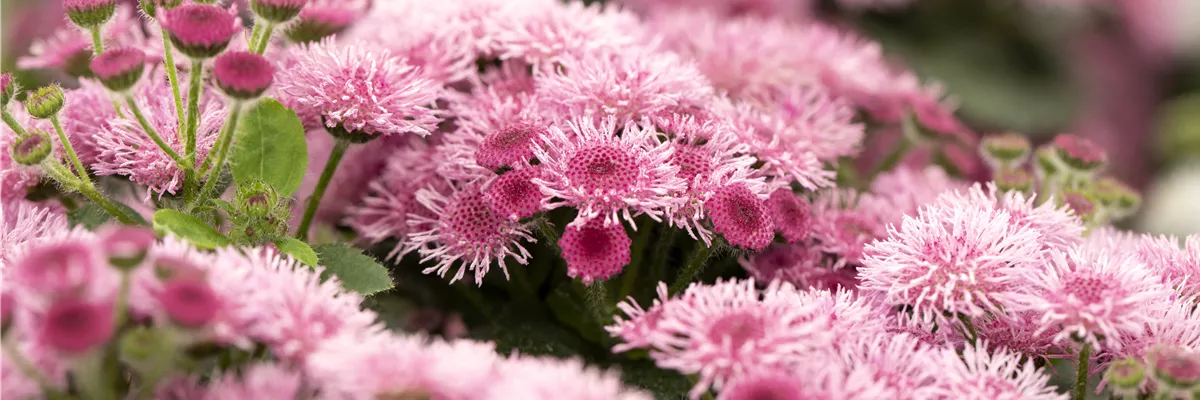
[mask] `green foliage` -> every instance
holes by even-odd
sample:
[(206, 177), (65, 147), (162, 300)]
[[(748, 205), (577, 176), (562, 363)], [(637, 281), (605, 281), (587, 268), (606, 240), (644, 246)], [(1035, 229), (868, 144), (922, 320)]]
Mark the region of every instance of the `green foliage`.
[(524, 321), (502, 320), (496, 324), (474, 332), (474, 336), (481, 339), (493, 340), (496, 345), (496, 351), (500, 354), (511, 354), (514, 350), (523, 355), (539, 356), (578, 357), (586, 347), (586, 343), (577, 335), (549, 321)]
[(178, 211), (169, 209), (161, 209), (154, 214), (153, 223), (154, 230), (161, 235), (171, 233), (190, 242), (199, 248), (212, 249), (229, 245), (231, 240), (198, 218), (194, 216)]
[[(87, 203), (67, 213), (68, 222), (73, 226), (82, 226), (90, 230), (98, 227), (112, 220), (115, 218), (102, 207), (94, 203)], [(139, 213), (122, 203), (114, 202), (114, 204), (136, 220), (139, 225), (147, 225), (147, 222), (143, 219)]]
[(306, 243), (294, 238), (286, 237), (276, 241), (275, 244), (280, 251), (293, 257), (306, 265), (315, 266), (318, 264), (318, 257), (315, 251)]
[(661, 369), (655, 366), (651, 360), (638, 360), (621, 364), (621, 375), (626, 384), (637, 387), (650, 392), (659, 400), (679, 400), (686, 399), (692, 384), (686, 377), (674, 371)]
[(331, 275), (336, 276), (346, 289), (365, 295), (369, 295), (383, 291), (390, 290), (394, 285), (388, 271), (373, 258), (364, 254), (362, 250), (342, 243), (320, 245), (313, 249), (317, 255), (319, 264), (325, 267), (321, 278), (326, 279)]
[(231, 166), (234, 179), (241, 186), (257, 181), (263, 182), (275, 188), (281, 196), (290, 196), (299, 186), (307, 168), (308, 156), (303, 125), (295, 112), (287, 108), (274, 99), (267, 98), (259, 102), (249, 110), (238, 123), (234, 138), (235, 146)]

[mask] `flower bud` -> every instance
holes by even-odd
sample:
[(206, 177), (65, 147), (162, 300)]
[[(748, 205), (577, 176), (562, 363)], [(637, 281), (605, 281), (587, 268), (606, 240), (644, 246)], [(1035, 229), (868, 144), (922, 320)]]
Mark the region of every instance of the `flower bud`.
[(1052, 145), (1043, 145), (1036, 150), (1034, 154), (1034, 161), (1033, 166), (1038, 178), (1043, 179), (1056, 176), (1063, 170), (1062, 163), (1057, 152)]
[(133, 87), (140, 79), (143, 73), (146, 59), (145, 55), (141, 50), (133, 48), (121, 48), (109, 50), (91, 60), (90, 67), (93, 73), (105, 87), (116, 92), (123, 92)]
[(253, 99), (263, 94), (272, 84), (275, 70), (270, 61), (260, 55), (243, 51), (236, 51), (224, 54), (216, 58), (213, 68), (213, 77), (218, 87), (229, 96), (236, 99), (246, 100)]
[(140, 264), (145, 258), (150, 248), (155, 245), (157, 239), (152, 229), (128, 226), (115, 226), (104, 231), (100, 236), (101, 248), (108, 258), (110, 263), (120, 269), (130, 269)]
[(7, 73), (0, 74), (0, 107), (6, 107), (16, 91), (17, 91), (16, 83), (11, 74), (6, 72)]
[(1097, 181), (1094, 193), (1100, 203), (1105, 206), (1118, 210), (1128, 210), (1131, 212), (1137, 209), (1141, 203), (1141, 196), (1137, 191), (1115, 178), (1109, 177), (1104, 177)]
[(1025, 136), (1014, 133), (995, 135), (989, 136), (983, 139), (980, 148), (982, 156), (991, 162), (1004, 167), (1011, 167), (1019, 165), (1025, 162), (1031, 152), (1031, 145), (1029, 141)]
[(184, 327), (194, 328), (206, 325), (216, 316), (220, 306), (220, 301), (216, 294), (206, 282), (198, 279), (173, 279), (166, 283), (157, 297), (162, 304), (171, 320)]
[(80, 353), (104, 345), (111, 337), (114, 330), (113, 305), (105, 303), (95, 303), (73, 298), (68, 298), (59, 301), (51, 306), (42, 320), (39, 335), (42, 342), (59, 351), (70, 353)]
[(1187, 391), (1196, 388), (1200, 381), (1200, 356), (1186, 349), (1163, 346), (1159, 346), (1150, 350), (1147, 356), (1148, 363), (1153, 372), (1155, 380), (1166, 389)]
[(29, 93), (25, 102), (25, 106), (29, 114), (33, 117), (39, 119), (46, 119), (55, 115), (63, 108), (65, 101), (65, 96), (63, 90), (58, 85), (50, 85), (39, 88), (35, 91)]
[(335, 7), (317, 7), (310, 5), (301, 11), (298, 20), (291, 25), (285, 33), (290, 40), (297, 43), (306, 43), (317, 42), (324, 38), (340, 33), (349, 27), (357, 19), (357, 13), (353, 10)]
[(99, 27), (109, 20), (115, 15), (116, 7), (116, 0), (64, 0), (63, 6), (70, 20), (75, 24), (84, 29), (94, 29)]
[(144, 13), (148, 16), (152, 18), (156, 17), (157, 12), (160, 7), (165, 10), (169, 10), (179, 6), (183, 3), (183, 0), (139, 0), (140, 5)]
[(1033, 176), (1023, 170), (1017, 169), (1006, 169), (996, 172), (994, 178), (997, 188), (1003, 191), (1016, 191), (1027, 192), (1031, 191), (1034, 183)]
[(50, 137), (46, 132), (39, 130), (30, 130), (25, 136), (17, 138), (11, 149), (13, 160), (19, 164), (29, 166), (36, 165), (42, 162), (52, 151), (52, 143)]
[(1146, 377), (1145, 370), (1145, 366), (1139, 360), (1132, 358), (1127, 358), (1122, 360), (1114, 362), (1110, 365), (1105, 373), (1105, 378), (1111, 389), (1115, 393), (1129, 396), (1133, 396), (1138, 393)]
[(241, 27), (237, 25), (235, 16), (219, 6), (190, 3), (175, 8), (165, 12), (160, 20), (161, 27), (166, 30), (173, 45), (186, 55), (195, 59), (210, 58), (219, 54), (226, 48), (234, 35), (240, 31)]
[(290, 21), (298, 15), (309, 0), (250, 0), (250, 8), (256, 15), (264, 20), (276, 23), (284, 23)]
[(256, 181), (249, 184), (238, 188), (237, 197), (238, 202), (237, 207), (241, 214), (250, 217), (264, 217), (270, 214), (275, 209), (279, 202), (279, 196), (272, 186)]
[(1086, 221), (1095, 216), (1097, 209), (1097, 203), (1090, 195), (1077, 191), (1067, 191), (1061, 195), (1061, 204), (1070, 208), (1077, 216)]
[(1085, 172), (1095, 171), (1106, 163), (1107, 157), (1104, 149), (1087, 139), (1078, 135), (1062, 134), (1055, 137), (1054, 141), (1054, 145), (1061, 160), (1074, 170)]

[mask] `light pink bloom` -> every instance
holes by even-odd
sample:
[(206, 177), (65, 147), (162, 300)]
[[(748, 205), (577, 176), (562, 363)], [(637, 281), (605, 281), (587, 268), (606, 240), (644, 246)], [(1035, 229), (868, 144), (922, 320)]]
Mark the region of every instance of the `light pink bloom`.
[(740, 184), (734, 184), (718, 189), (714, 195), (705, 203), (705, 207), (713, 222), (714, 230), (722, 234), (725, 239), (731, 244), (740, 247), (753, 250), (762, 250), (773, 240), (775, 228), (772, 216), (765, 201), (744, 185)]
[[(360, 335), (341, 335), (323, 343), (308, 361), (306, 368), (314, 381), (318, 383), (324, 395), (334, 398), (358, 399), (415, 396), (421, 395), (439, 399), (482, 399), (505, 366), (492, 344), (467, 341), (444, 342), (416, 337), (407, 337), (384, 333), (364, 337)], [(351, 365), (356, 368), (344, 368)]]
[(307, 394), (303, 375), (277, 364), (260, 363), (243, 367), (241, 371), (227, 373), (214, 378), (203, 398), (207, 400), (234, 399), (286, 399), (305, 398)]
[[(388, 166), (390, 162), (396, 162), (416, 171), (427, 171), (439, 164), (422, 164), (427, 158), (421, 157), (411, 158), (413, 153), (405, 153), (407, 148), (418, 154), (430, 148), (423, 140), (409, 140), (415, 138), (406, 136), (383, 137), (363, 146), (350, 146), (334, 174), (318, 209), (314, 220), (320, 223), (334, 224), (351, 214), (353, 208), (361, 203), (371, 193), (367, 190), (375, 179), (384, 180), (384, 175), (395, 177), (393, 182), (402, 178)], [(308, 198), (313, 193), (336, 140), (322, 128), (316, 128), (306, 133), (309, 157), (308, 168), (299, 188), (293, 196), (298, 199)], [(304, 207), (294, 207), (291, 224), (298, 226)], [(407, 190), (409, 198), (415, 190)], [(396, 227), (403, 227), (403, 222)]]
[(1076, 337), (1090, 344), (1096, 349), (1121, 346), (1119, 339), (1123, 334), (1138, 333), (1149, 320), (1157, 307), (1161, 307), (1173, 294), (1147, 267), (1130, 254), (1071, 250), (1066, 252), (1056, 252), (1048, 255), (1046, 268), (1025, 271), (1027, 283), (1019, 294), (1014, 294), (1010, 303), (1015, 311), (1027, 310), (1040, 314), (1039, 332), (1056, 332), (1054, 340), (1059, 343)]
[[(88, 71), (92, 44), (89, 34), (72, 24), (65, 24), (57, 29), (50, 37), (36, 40), (31, 44), (29, 54), (18, 59), (17, 67), (21, 69), (53, 69), (64, 70), (74, 76), (84, 75)], [(122, 4), (117, 7), (116, 15), (102, 28), (105, 48), (144, 46), (147, 40), (142, 31), (141, 21), (135, 13), (133, 5)]]
[(781, 399), (790, 400), (811, 398), (807, 396), (814, 396), (819, 389), (813, 387), (801, 377), (794, 374), (781, 371), (766, 371), (745, 376), (732, 381), (722, 389), (718, 400), (748, 400), (771, 399)]
[(1021, 312), (1011, 311), (1004, 314), (972, 319), (972, 323), (979, 340), (985, 341), (988, 345), (988, 349), (992, 351), (1002, 348), (1030, 357), (1045, 359), (1062, 356), (1061, 348), (1055, 341), (1056, 332), (1052, 330), (1042, 330), (1041, 313), (1025, 311)]
[(561, 199), (557, 202), (543, 201), (543, 208), (552, 209), (564, 206), (572, 206), (578, 209), (578, 215), (570, 226), (581, 226), (594, 219), (602, 218), (605, 225), (617, 224), (621, 217), (634, 226), (633, 216), (643, 213), (658, 221), (669, 210), (682, 205), (682, 199), (673, 194), (685, 190), (686, 182), (677, 175), (679, 167), (669, 162), (673, 150), (669, 143), (657, 141), (658, 133), (629, 123), (620, 132), (614, 118), (610, 117), (598, 125), (587, 119), (578, 119), (568, 122), (569, 134), (554, 126), (534, 146), (534, 155), (543, 165), (543, 178), (533, 180), (546, 196)]
[(568, 276), (580, 279), (586, 285), (590, 285), (596, 280), (605, 281), (622, 270), (631, 260), (630, 247), (632, 242), (621, 223), (604, 226), (600, 221), (594, 220), (587, 224), (577, 227), (568, 227), (557, 244), (562, 250), (562, 257), (567, 261)]
[(769, 213), (777, 231), (781, 233), (787, 242), (794, 243), (805, 241), (809, 238), (812, 216), (808, 202), (789, 189), (783, 188), (774, 191), (767, 200)]
[[(864, 126), (854, 121), (856, 110), (847, 102), (834, 96), (821, 86), (791, 86), (771, 90), (767, 93), (754, 96), (738, 102), (730, 113), (736, 130), (746, 141), (750, 142), (756, 153), (766, 153), (759, 158), (786, 157), (786, 153), (800, 154), (810, 153), (822, 162), (834, 162), (840, 157), (856, 155), (864, 136)], [(773, 149), (785, 145), (785, 149)]]
[(946, 206), (957, 207), (966, 205), (987, 206), (997, 210), (1002, 210), (1009, 214), (1013, 224), (1036, 231), (1042, 236), (1043, 249), (1062, 251), (1078, 243), (1082, 240), (1083, 228), (1082, 221), (1065, 206), (1057, 206), (1055, 201), (1048, 201), (1040, 205), (1035, 205), (1035, 196), (1029, 196), (1017, 191), (1000, 192), (992, 183), (985, 185), (977, 184), (968, 189), (949, 193), (939, 198), (937, 203)]
[(798, 20), (807, 18), (813, 5), (811, 0), (624, 0), (620, 2), (640, 12), (653, 14), (677, 12), (681, 9), (692, 8), (706, 10), (722, 16), (736, 17), (746, 15), (750, 15), (769, 18), (784, 18)]
[[(848, 123), (853, 113), (843, 105), (837, 107), (838, 101), (818, 89), (806, 91), (803, 98), (809, 103), (796, 105), (795, 112), (787, 122), (773, 120), (771, 105), (762, 105), (747, 101), (722, 100), (715, 107), (734, 123), (733, 130), (743, 142), (749, 145), (752, 155), (765, 164), (762, 168), (772, 177), (787, 182), (793, 181), (808, 189), (830, 186), (833, 173), (826, 170), (816, 152), (813, 141), (828, 133), (828, 127)], [(776, 122), (787, 129), (775, 129), (768, 125)]]
[(1042, 400), (1065, 400), (1069, 398), (1066, 394), (1059, 394), (1049, 384), (1050, 376), (1035, 367), (1032, 360), (1027, 360), (1023, 363), (1019, 354), (1003, 350), (988, 352), (982, 343), (976, 346), (968, 346), (960, 355), (953, 349), (942, 350), (934, 355), (937, 371), (934, 391), (936, 397), (969, 400), (1019, 399)]
[(461, 264), (450, 282), (461, 280), (467, 270), (473, 271), (477, 285), (481, 285), (494, 259), (508, 278), (508, 270), (504, 260), (510, 256), (520, 264), (526, 264), (531, 255), (520, 241), (536, 242), (525, 225), (496, 212), (489, 208), (478, 184), (473, 184), (446, 195), (434, 189), (422, 189), (416, 192), (416, 201), (429, 211), (429, 215), (409, 213), (409, 226), (429, 227), (425, 230), (411, 232), (405, 240), (401, 254), (416, 251), (421, 257), (422, 262), (436, 260), (436, 264), (425, 269), (425, 273), (436, 273), (443, 277), (456, 264)]
[(393, 55), (386, 50), (377, 50), (364, 43), (341, 44), (328, 39), (321, 42), (299, 47), (292, 53), (297, 63), (288, 68), (282, 68), (275, 80), (278, 84), (276, 93), (304, 119), (309, 126), (320, 126), (360, 134), (385, 136), (412, 133), (422, 136), (429, 135), (441, 120), (432, 107), (442, 89), (437, 83), (427, 78), (422, 70)]
[(1121, 346), (1103, 349), (1101, 355), (1111, 355), (1113, 359), (1121, 359), (1127, 357), (1132, 357), (1144, 360), (1152, 349), (1159, 346), (1180, 347), (1194, 351), (1200, 350), (1200, 309), (1196, 309), (1190, 302), (1182, 302), (1174, 301), (1162, 305), (1148, 315), (1149, 321), (1142, 330), (1127, 333), (1121, 336)]
[(549, 66), (566, 58), (606, 52), (623, 52), (644, 45), (648, 36), (635, 15), (615, 7), (588, 6), (581, 3), (566, 3), (548, 2), (540, 4), (532, 2), (521, 7), (513, 7), (503, 14), (506, 18), (492, 18), (485, 29), (489, 36), (490, 52), (498, 55), (501, 60), (519, 59), (536, 66)]
[(1147, 236), (1142, 236), (1136, 251), (1140, 260), (1144, 262), (1147, 267), (1161, 275), (1164, 283), (1179, 291), (1181, 296), (1190, 297), (1200, 295), (1200, 235), (1188, 236), (1184, 241), (1172, 236)]
[(932, 362), (934, 354), (930, 347), (913, 335), (876, 333), (860, 335), (841, 346), (838, 352), (838, 362), (842, 364), (846, 378), (842, 381), (846, 385), (836, 392), (852, 394), (859, 398), (916, 399), (933, 398), (933, 383), (939, 371), (937, 366)]
[(631, 297), (617, 304), (616, 307), (625, 314), (625, 318), (614, 315), (615, 324), (605, 326), (605, 330), (614, 337), (618, 338), (623, 342), (614, 346), (613, 352), (618, 353), (639, 348), (648, 348), (653, 344), (652, 340), (657, 331), (657, 324), (661, 318), (664, 305), (670, 302), (667, 285), (660, 281), (656, 288), (657, 296), (648, 308), (644, 308)]
[(967, 189), (967, 183), (950, 177), (942, 168), (935, 166), (930, 166), (920, 169), (905, 166), (901, 166), (893, 170), (882, 173), (871, 183), (870, 192), (881, 201), (887, 203), (889, 212), (881, 216), (888, 224), (899, 224), (902, 220), (903, 215), (914, 215), (922, 206), (934, 202), (944, 192)]
[(83, 236), (91, 234), (82, 228), (73, 230), (69, 227), (67, 219), (62, 211), (44, 204), (34, 203), (22, 200), (0, 202), (3, 212), (3, 224), (0, 230), (0, 262), (0, 270), (6, 269), (25, 254), (27, 249), (42, 242), (54, 240), (58, 241), (70, 236)]
[(873, 194), (856, 192), (852, 189), (833, 189), (818, 193), (812, 203), (812, 239), (819, 250), (834, 257), (832, 267), (839, 268), (849, 265), (859, 265), (862, 261), (864, 247), (870, 242), (887, 237), (887, 226), (883, 216), (891, 212), (889, 204)]
[(538, 96), (549, 106), (553, 106), (563, 118), (586, 116), (599, 120), (609, 115), (616, 116), (618, 124), (639, 121), (678, 107), (706, 105), (713, 94), (713, 89), (695, 67), (670, 53), (634, 48), (616, 52), (604, 52), (585, 54), (578, 58), (570, 57), (560, 61), (561, 67), (541, 69), (536, 76)]
[[(147, 199), (154, 193), (159, 195), (176, 193), (183, 186), (184, 172), (144, 131), (140, 123), (133, 119), (113, 118), (108, 121), (108, 129), (96, 132), (94, 137), (95, 145), (99, 152), (92, 167), (98, 175), (123, 175), (140, 184), (148, 186)], [(169, 147), (182, 156), (186, 154), (173, 101), (170, 86), (166, 80), (160, 77), (143, 83), (136, 88), (134, 97), (150, 124)], [(202, 163), (215, 144), (219, 131), (225, 122), (227, 110), (222, 100), (210, 91), (206, 91), (199, 101), (200, 122), (197, 128), (196, 160)], [(181, 91), (186, 92), (186, 83), (181, 83)]]
[(102, 149), (98, 147), (97, 140), (101, 132), (109, 129), (109, 120), (117, 118), (116, 110), (111, 105), (111, 97), (107, 89), (97, 81), (86, 79), (81, 79), (79, 88), (67, 91), (66, 96), (67, 102), (58, 117), (63, 128), (83, 164), (90, 166), (96, 162)]
[(1003, 312), (1006, 298), (1018, 288), (1022, 273), (1037, 266), (1041, 256), (1042, 237), (1034, 230), (1013, 223), (1009, 213), (992, 208), (990, 203), (971, 203), (952, 206), (931, 206), (924, 208), (915, 217), (905, 216), (901, 227), (889, 227), (887, 239), (867, 245), (859, 272), (863, 282), (860, 290), (878, 295), (886, 304), (911, 306), (915, 314), (934, 317), (940, 322), (953, 323), (958, 314), (974, 317)]
[[(373, 243), (377, 243), (389, 238), (405, 239), (409, 233), (428, 228), (408, 226), (409, 214), (425, 213), (431, 219), (437, 217), (427, 212), (424, 207), (417, 203), (416, 196), (417, 191), (431, 185), (440, 190), (450, 188), (436, 185), (446, 185), (437, 174), (438, 163), (435, 159), (438, 148), (415, 141), (411, 146), (397, 151), (387, 159), (385, 167), (369, 184), (361, 204), (350, 209), (344, 223), (355, 229), (364, 239)], [(397, 257), (402, 251), (402, 244), (389, 253), (389, 257)]]
[(582, 360), (575, 358), (568, 359), (546, 358), (513, 357), (500, 370), (500, 376), (483, 399), (488, 400), (518, 399), (541, 400), (574, 399), (585, 400), (649, 400), (653, 397), (642, 391), (625, 387), (616, 370), (603, 370), (586, 365)]

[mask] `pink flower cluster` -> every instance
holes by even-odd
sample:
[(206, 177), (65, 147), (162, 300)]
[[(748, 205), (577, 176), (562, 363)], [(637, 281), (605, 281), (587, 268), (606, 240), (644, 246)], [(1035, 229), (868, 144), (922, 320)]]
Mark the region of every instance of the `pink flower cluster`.
[(272, 360), (248, 366), (240, 373), (219, 374), (203, 385), (197, 376), (165, 376), (155, 391), (163, 396), (181, 395), (185, 398), (288, 398), (307, 397), (370, 398), (421, 394), (442, 398), (502, 399), (520, 392), (521, 398), (550, 399), (563, 395), (583, 399), (647, 399), (646, 394), (623, 387), (616, 373), (585, 366), (578, 361), (497, 355), (491, 343), (449, 342), (392, 334), (377, 323), (375, 314), (360, 307), (362, 297), (344, 290), (336, 278), (322, 279), (320, 266), (314, 270), (267, 249), (222, 249), (205, 253), (170, 236), (158, 243), (152, 232), (142, 228), (110, 227), (97, 233), (68, 228), (63, 215), (25, 204), (8, 211), (17, 213), (5, 221), (0, 239), (6, 249), (1, 267), (4, 336), (26, 359), (17, 362), (8, 351), (0, 362), (4, 397), (26, 398), (40, 393), (39, 383), (20, 369), (27, 362), (55, 388), (65, 387), (69, 375), (87, 372), (89, 355), (107, 346), (116, 346), (121, 336), (147, 329), (169, 337), (172, 347), (159, 350), (177, 351), (196, 346), (249, 349), (259, 344), (267, 347)]

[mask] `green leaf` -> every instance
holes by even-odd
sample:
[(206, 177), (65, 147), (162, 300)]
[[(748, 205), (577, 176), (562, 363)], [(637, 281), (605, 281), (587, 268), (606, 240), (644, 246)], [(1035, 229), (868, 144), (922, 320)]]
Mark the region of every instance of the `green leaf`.
[(320, 264), (326, 268), (322, 273), (322, 279), (326, 279), (331, 274), (337, 277), (346, 289), (365, 295), (369, 295), (393, 288), (393, 282), (386, 269), (373, 258), (363, 254), (362, 250), (340, 243), (318, 246), (314, 248)]
[(278, 240), (275, 243), (276, 247), (282, 252), (291, 256), (305, 264), (310, 266), (314, 266), (318, 265), (318, 257), (316, 253), (308, 244), (301, 240), (289, 237)]
[[(104, 208), (94, 203), (87, 203), (67, 213), (68, 221), (72, 226), (81, 225), (90, 230), (94, 229), (112, 220), (113, 216), (107, 212)], [(124, 204), (118, 202), (114, 202), (115, 206), (120, 208), (135, 219), (135, 222), (141, 225), (147, 225), (146, 221), (142, 219), (141, 214)]]
[(281, 196), (290, 196), (299, 186), (306, 171), (308, 160), (304, 128), (297, 114), (273, 99), (267, 98), (259, 102), (240, 119), (235, 132), (233, 153), (231, 157), (231, 168), (234, 180), (241, 186), (254, 181), (262, 181), (274, 187)]
[(153, 228), (161, 234), (171, 233), (185, 239), (200, 248), (211, 249), (228, 245), (231, 241), (225, 236), (196, 217), (176, 210), (164, 209), (158, 211), (154, 214)]
[(576, 292), (569, 288), (570, 282), (557, 288), (547, 297), (547, 304), (554, 316), (562, 323), (573, 328), (584, 338), (589, 341), (596, 342), (602, 341), (605, 336), (603, 328), (591, 317), (591, 313), (584, 304), (585, 299), (581, 299)]

